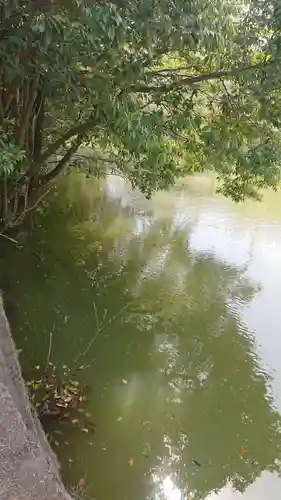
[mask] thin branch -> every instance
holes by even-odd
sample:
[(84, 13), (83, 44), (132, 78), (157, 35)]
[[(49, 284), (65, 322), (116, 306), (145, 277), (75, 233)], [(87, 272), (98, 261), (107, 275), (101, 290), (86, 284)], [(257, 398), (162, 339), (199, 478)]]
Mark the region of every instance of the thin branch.
[(15, 98), (15, 95), (12, 93), (10, 93), (5, 103), (4, 107), (4, 111), (5, 115), (7, 115), (10, 107), (14, 98)]
[(2, 92), (0, 92), (0, 124), (2, 127), (4, 131), (5, 129), (5, 119), (3, 106), (2, 97)]
[(97, 330), (101, 329), (100, 328), (99, 324), (99, 320), (96, 306), (95, 301), (94, 303), (95, 318), (96, 320)]
[(145, 85), (136, 85), (129, 88), (126, 92), (138, 92), (142, 93), (159, 92), (167, 92), (186, 86), (191, 86), (196, 83), (201, 83), (205, 81), (208, 81), (221, 78), (233, 76), (233, 74), (229, 71), (221, 71), (219, 72), (211, 73), (194, 76), (183, 78), (173, 83), (155, 86)]
[(147, 74), (156, 74), (154, 75), (165, 73), (174, 73), (176, 72), (190, 70), (190, 66), (181, 66), (183, 67), (171, 68), (164, 68), (157, 70), (152, 70), (147, 72)]
[[(5, 119), (3, 103), (2, 96), (2, 90), (0, 90), (0, 124), (2, 127), (4, 131), (5, 128)], [(3, 73), (3, 69), (4, 68), (0, 67), (0, 81), (1, 89), (4, 85), (4, 83), (2, 80)]]
[(43, 199), (44, 197), (48, 195), (50, 191), (54, 188), (54, 185), (51, 185), (49, 189), (44, 191), (40, 197), (38, 198), (37, 199), (33, 205), (28, 207), (23, 210), (17, 218), (12, 224), (8, 224), (4, 229), (4, 230), (12, 227), (16, 227), (19, 223), (20, 224), (23, 219), (27, 213), (35, 209), (38, 205)]
[(8, 216), (8, 210), (9, 206), (8, 197), (7, 178), (7, 174), (8, 173), (4, 172), (3, 181), (3, 214), (5, 221)]
[(44, 124), (45, 112), (45, 98), (43, 94), (42, 96), (42, 88), (40, 91), (40, 101), (38, 107), (38, 112), (36, 118), (35, 126), (34, 141), (34, 145), (33, 152), (34, 162), (36, 163), (40, 157), (42, 153), (43, 133)]
[(0, 236), (17, 245), (17, 246), (21, 246), (19, 242), (13, 238), (10, 237), (0, 232)]
[(50, 332), (49, 341), (49, 345), (46, 361), (45, 370), (45, 374), (47, 371), (47, 370), (49, 363), (51, 354), (52, 346), (52, 332)]
[(232, 98), (225, 84), (224, 80), (221, 80), (221, 82), (225, 91), (229, 104), (233, 104), (231, 103), (232, 99)]
[(186, 141), (188, 140), (188, 137), (186, 136), (184, 136), (175, 131), (171, 129), (166, 125), (164, 123), (163, 128), (170, 134), (171, 134), (172, 137), (180, 139)]
[(37, 206), (48, 193), (52, 190), (54, 186), (51, 186), (48, 190), (44, 191), (44, 192), (36, 201), (33, 205), (29, 207), (25, 210), (25, 214), (31, 211), (37, 207)]
[(123, 307), (109, 320), (105, 323), (102, 324), (98, 329), (96, 333), (88, 344), (86, 348), (83, 352), (78, 354), (76, 358), (74, 360), (74, 364), (75, 364), (83, 357), (87, 354), (95, 341), (102, 331), (108, 326), (128, 308), (131, 303), (128, 303)]

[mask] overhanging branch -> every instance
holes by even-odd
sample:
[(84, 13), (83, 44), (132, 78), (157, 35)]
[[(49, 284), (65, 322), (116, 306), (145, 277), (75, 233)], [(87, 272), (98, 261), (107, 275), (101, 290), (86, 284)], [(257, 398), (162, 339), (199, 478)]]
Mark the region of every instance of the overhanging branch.
[(45, 152), (41, 155), (36, 163), (36, 167), (42, 165), (51, 156), (57, 152), (68, 140), (77, 135), (84, 136), (96, 123), (96, 117), (91, 117), (90, 119), (83, 123), (77, 125), (71, 128), (55, 141), (49, 145)]
[(237, 76), (246, 71), (253, 70), (257, 70), (262, 68), (269, 64), (270, 64), (270, 60), (268, 63), (262, 63), (255, 65), (250, 66), (243, 68), (237, 68), (230, 70), (225, 70), (207, 73), (199, 75), (189, 76), (178, 80), (168, 84), (158, 85), (144, 85), (146, 84), (133, 85), (123, 89), (120, 93), (150, 93), (157, 92), (164, 93), (181, 88), (187, 86), (191, 86), (198, 83), (202, 83), (207, 81), (216, 80), (224, 78), (229, 78)]
[(54, 169), (50, 171), (50, 172), (40, 179), (40, 184), (41, 186), (47, 184), (60, 174), (71, 158), (77, 150), (81, 144), (83, 140), (83, 136), (78, 135), (74, 141), (66, 153), (59, 162)]

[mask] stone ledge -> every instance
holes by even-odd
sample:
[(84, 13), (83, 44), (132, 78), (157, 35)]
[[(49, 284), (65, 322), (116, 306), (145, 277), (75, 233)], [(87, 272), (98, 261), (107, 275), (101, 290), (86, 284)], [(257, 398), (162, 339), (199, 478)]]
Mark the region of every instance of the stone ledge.
[(27, 391), (24, 384), (16, 351), (7, 319), (5, 314), (2, 297), (0, 295), (0, 458), (0, 500), (71, 500), (63, 486), (60, 477), (57, 459), (50, 447), (39, 421), (32, 413)]

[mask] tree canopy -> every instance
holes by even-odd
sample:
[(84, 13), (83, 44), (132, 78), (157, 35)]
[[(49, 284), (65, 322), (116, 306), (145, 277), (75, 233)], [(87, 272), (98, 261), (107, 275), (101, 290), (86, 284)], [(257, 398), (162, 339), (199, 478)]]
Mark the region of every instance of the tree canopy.
[(177, 178), (190, 172), (212, 169), (217, 172), (222, 192), (238, 201), (248, 196), (257, 197), (260, 187), (276, 187), (279, 183), (281, 146), (279, 127), (281, 118), (279, 102), (281, 81), (280, 58), (281, 1), (241, 0), (223, 0), (190, 0), (87, 1), (77, 0), (0, 0), (0, 146), (1, 232), (19, 223), (41, 198), (47, 185), (64, 169), (81, 145), (88, 144), (94, 149), (96, 158), (94, 173), (99, 173), (103, 161), (112, 163), (115, 169), (149, 197), (154, 190), (168, 188)]

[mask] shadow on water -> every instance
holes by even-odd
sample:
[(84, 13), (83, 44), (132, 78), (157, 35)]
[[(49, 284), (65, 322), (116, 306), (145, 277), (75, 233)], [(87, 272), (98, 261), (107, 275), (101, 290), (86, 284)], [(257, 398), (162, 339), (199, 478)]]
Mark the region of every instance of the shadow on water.
[[(270, 395), (270, 374), (265, 371), (257, 356), (254, 337), (242, 320), (240, 312), (259, 291), (259, 286), (246, 279), (244, 269), (229, 265), (208, 254), (189, 249), (189, 241), (196, 219), (184, 225), (177, 224), (175, 214), (154, 217), (153, 210), (139, 209), (111, 197), (101, 185), (76, 179), (68, 181), (68, 191), (59, 190), (37, 219), (36, 227), (22, 253), (14, 252), (7, 260), (10, 289), (5, 300), (13, 306), (10, 317), (18, 347), (22, 350), (21, 359), (24, 373), (29, 374), (34, 366), (45, 364), (50, 331), (53, 335), (52, 358), (53, 363), (73, 365), (78, 356), (80, 365), (90, 363), (90, 369), (79, 373), (91, 385), (88, 406), (95, 417), (97, 431), (94, 437), (83, 435), (69, 426), (62, 427), (64, 438), (57, 449), (66, 483), (75, 484), (81, 476), (85, 477), (89, 495), (93, 498), (179, 500), (185, 498), (204, 499), (228, 485), (243, 493), (264, 471), (279, 472), (281, 456), (280, 419)], [(94, 337), (94, 343), (84, 356), (80, 356)]]

